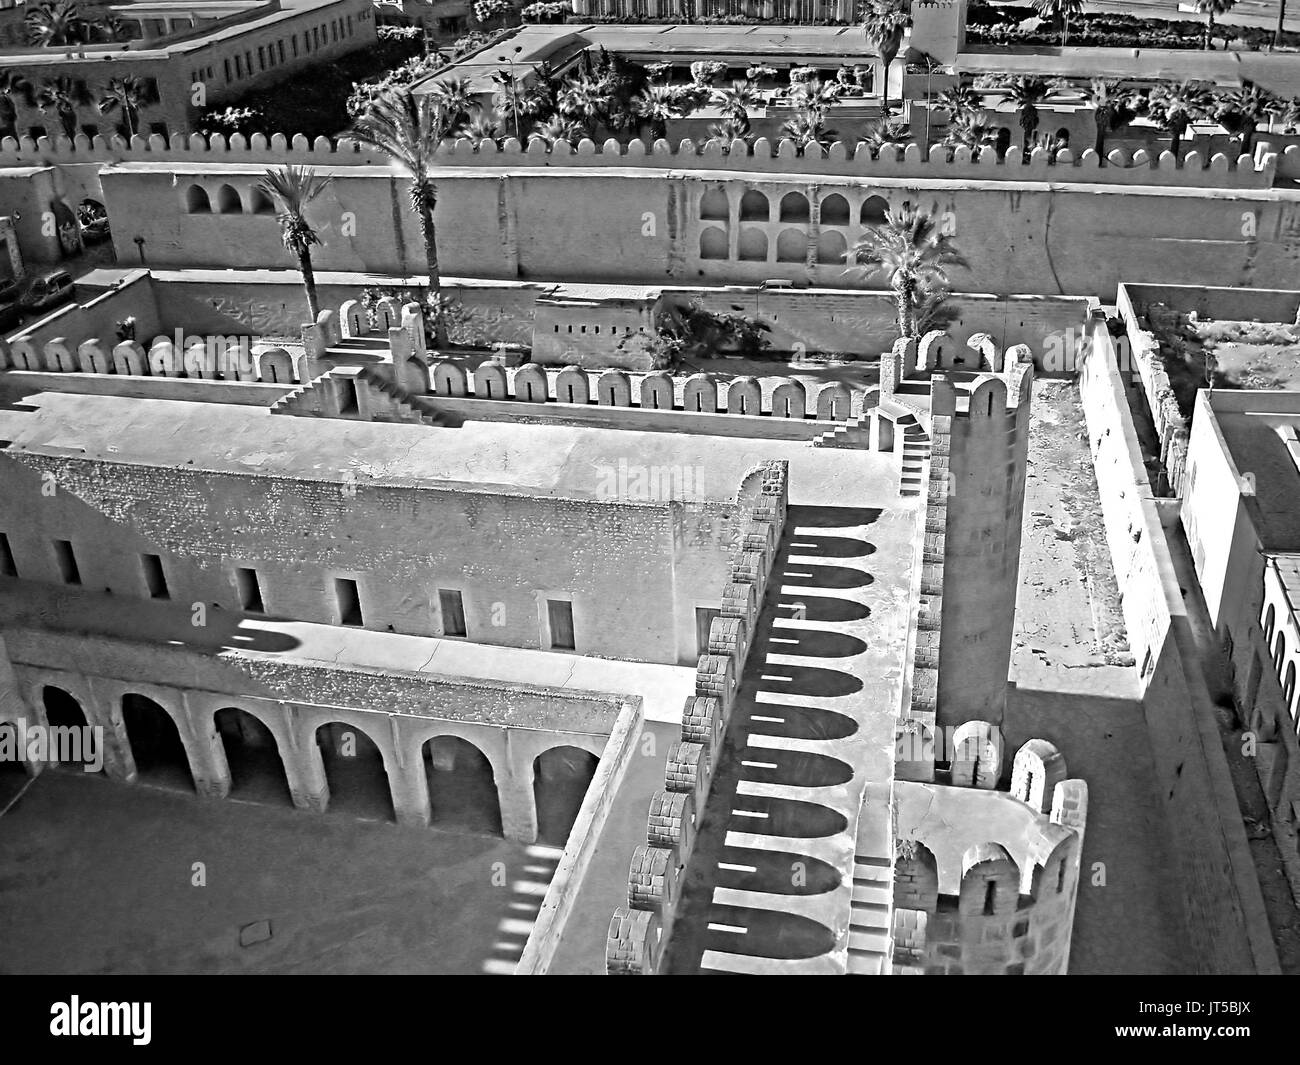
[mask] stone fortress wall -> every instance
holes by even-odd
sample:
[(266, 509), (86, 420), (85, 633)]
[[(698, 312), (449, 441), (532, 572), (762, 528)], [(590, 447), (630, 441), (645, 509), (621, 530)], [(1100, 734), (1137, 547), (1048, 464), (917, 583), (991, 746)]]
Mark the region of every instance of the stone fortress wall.
[(759, 501), (737, 547), (732, 564), (732, 581), (723, 592), (721, 614), (712, 621), (707, 652), (698, 661), (695, 693), (687, 698), (682, 717), (681, 740), (668, 751), (665, 773), (665, 788), (651, 797), (645, 843), (634, 850), (629, 873), (627, 905), (617, 908), (611, 920), (605, 952), (608, 975), (648, 975), (657, 973), (670, 937), (695, 840), (697, 820), (705, 808), (732, 708), (786, 520), (788, 471), (786, 463), (765, 463)]

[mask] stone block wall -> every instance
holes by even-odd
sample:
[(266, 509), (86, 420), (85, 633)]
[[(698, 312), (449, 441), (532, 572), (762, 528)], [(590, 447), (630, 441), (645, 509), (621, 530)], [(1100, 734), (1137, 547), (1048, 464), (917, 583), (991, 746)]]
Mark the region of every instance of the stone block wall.
[(1064, 975), (1067, 971), (1074, 913), (1081, 871), (1081, 852), (1087, 813), (1087, 785), (1080, 779), (1065, 779), (1064, 759), (1047, 741), (1031, 740), (1016, 754), (1010, 793), (979, 784), (969, 788), (898, 781), (893, 929), (895, 974), (941, 975)]
[(607, 935), (607, 973), (613, 975), (655, 975), (669, 940), (694, 842), (697, 824), (706, 804), (737, 687), (756, 622), (755, 611), (761, 603), (785, 522), (788, 493), (788, 465), (782, 461), (763, 465), (760, 492), (749, 526), (742, 531), (741, 543), (752, 550), (738, 551), (733, 564), (733, 580), (723, 600), (722, 614), (713, 621), (708, 653), (699, 658), (695, 693), (685, 701), (680, 741), (668, 751), (664, 789), (652, 796), (645, 844), (635, 848), (629, 872), (628, 905), (615, 910)]

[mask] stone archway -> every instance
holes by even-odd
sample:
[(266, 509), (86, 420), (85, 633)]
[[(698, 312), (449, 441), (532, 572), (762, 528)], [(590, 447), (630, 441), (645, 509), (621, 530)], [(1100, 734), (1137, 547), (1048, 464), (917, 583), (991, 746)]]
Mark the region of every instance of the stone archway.
[[(80, 748), (84, 756), (87, 752), (84, 737), (91, 736), (91, 727), (86, 713), (78, 700), (64, 689), (53, 685), (46, 685), (42, 691), (42, 702), (45, 712), (47, 724), (51, 730), (50, 739), (55, 737), (54, 729), (78, 729), (83, 739)], [(80, 772), (86, 768), (81, 764), (67, 763), (66, 768)], [(106, 742), (106, 736), (97, 742)], [(51, 749), (50, 756), (53, 761), (53, 753)], [(104, 772), (101, 764), (99, 772)]]
[(293, 804), (288, 779), (276, 738), (266, 724), (249, 712), (237, 707), (226, 707), (217, 711), (213, 719), (224, 751), (231, 778), (230, 797), (277, 805)]
[(122, 718), (139, 780), (144, 783), (188, 791), (196, 791), (189, 758), (176, 723), (164, 708), (152, 699), (135, 693), (128, 693), (122, 697)]
[(597, 766), (599, 758), (590, 752), (571, 746), (560, 746), (547, 750), (534, 760), (534, 799), (537, 813), (538, 841), (563, 846), (569, 835)]
[(392, 792), (382, 752), (373, 740), (360, 728), (347, 723), (331, 722), (319, 726), (314, 734), (329, 790), (329, 809), (364, 819), (393, 821), (395, 817)]
[(473, 744), (459, 737), (443, 735), (429, 739), (422, 746), (422, 760), (429, 794), (432, 826), (438, 829), (502, 835), (502, 823), (499, 797), (493, 768), (488, 758)]

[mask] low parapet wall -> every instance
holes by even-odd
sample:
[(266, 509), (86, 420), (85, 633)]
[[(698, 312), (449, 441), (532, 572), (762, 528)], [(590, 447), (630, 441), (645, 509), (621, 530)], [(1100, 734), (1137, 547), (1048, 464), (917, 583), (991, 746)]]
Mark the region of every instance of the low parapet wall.
[[(933, 146), (927, 155), (917, 143), (873, 157), (868, 147), (837, 141), (826, 150), (802, 152), (793, 140), (760, 138), (751, 145), (712, 139), (698, 143), (687, 138), (674, 145), (662, 139), (650, 145), (636, 138), (624, 145), (611, 138), (599, 146), (587, 139), (574, 146), (562, 140), (551, 146), (537, 139), (525, 146), (512, 137), (499, 146), (489, 140), (478, 146), (466, 139), (440, 146), (436, 160), (439, 165), (512, 168), (543, 166), (599, 166), (718, 170), (758, 173), (1041, 182), (1073, 182), (1118, 185), (1164, 185), (1212, 188), (1269, 188), (1275, 183), (1279, 157), (1275, 152), (1232, 159), (1220, 153), (1207, 160), (1194, 151), (1179, 159), (1169, 152), (1111, 150), (1104, 160), (1089, 148), (1076, 157), (1067, 149), (1053, 155), (1041, 147), (1026, 155), (1013, 147), (1001, 160), (989, 149), (973, 160), (969, 149)], [(174, 134), (169, 140), (159, 136), (123, 138), (6, 138), (0, 146), (0, 166), (65, 165), (135, 161), (174, 161), (332, 166), (389, 165), (387, 157), (361, 148), (347, 139), (255, 134), (251, 138)], [(1300, 151), (1295, 145), (1285, 148), (1283, 166), (1290, 172)]]
[(743, 528), (732, 564), (732, 582), (724, 589), (721, 613), (712, 623), (706, 653), (699, 658), (695, 694), (687, 698), (681, 726), (681, 740), (668, 751), (664, 788), (651, 797), (646, 842), (634, 850), (629, 875), (628, 904), (614, 911), (605, 948), (608, 975), (649, 975), (657, 973), (669, 941), (699, 822), (704, 811), (729, 718), (785, 523), (788, 494), (788, 466), (784, 461), (763, 464), (760, 496), (749, 523)]

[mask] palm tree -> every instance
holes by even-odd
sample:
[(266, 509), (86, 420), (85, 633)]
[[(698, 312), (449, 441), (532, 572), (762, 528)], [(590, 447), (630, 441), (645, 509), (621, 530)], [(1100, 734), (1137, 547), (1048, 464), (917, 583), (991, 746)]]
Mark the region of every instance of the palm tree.
[(123, 113), (129, 138), (137, 133), (138, 114), (141, 108), (154, 102), (156, 97), (149, 80), (132, 76), (111, 79), (98, 106), (100, 113), (104, 115), (119, 108)]
[(897, 151), (905, 146), (908, 129), (906, 124), (898, 120), (881, 120), (873, 123), (867, 130), (862, 142), (867, 146), (871, 159), (879, 159), (882, 151), (890, 149), (897, 158)]
[(835, 141), (837, 136), (836, 131), (825, 127), (823, 115), (818, 111), (805, 110), (783, 123), (781, 127), (782, 137), (795, 141), (797, 156), (803, 156), (808, 148), (815, 147), (822, 152), (828, 150)]
[(1069, 26), (1071, 18), (1082, 15), (1084, 7), (1084, 0), (1034, 0), (1033, 5), (1035, 11), (1041, 18), (1062, 24), (1062, 47), (1068, 45)]
[(861, 12), (865, 36), (880, 58), (883, 66), (882, 93), (882, 115), (887, 117), (889, 112), (889, 74), (892, 63), (898, 55), (905, 32), (911, 25), (910, 0), (866, 0)]
[(1260, 121), (1278, 112), (1282, 106), (1282, 100), (1274, 94), (1256, 85), (1230, 92), (1217, 99), (1216, 118), (1231, 132), (1237, 133), (1241, 139), (1241, 154), (1248, 155), (1252, 152), (1254, 138)]
[(982, 101), (980, 94), (976, 93), (970, 86), (958, 84), (944, 90), (936, 97), (935, 105), (948, 112), (950, 122), (965, 114), (973, 114), (981, 109)]
[(679, 94), (667, 85), (650, 84), (633, 101), (633, 111), (649, 126), (651, 141), (667, 137), (667, 124), (672, 119), (682, 117), (684, 109), (679, 101)]
[(32, 87), (30, 82), (22, 73), (12, 70), (1, 70), (0, 75), (0, 137), (9, 136), (16, 136), (16, 127), (17, 111), (14, 98), (19, 98), (30, 107), (32, 100)]
[(1007, 96), (1017, 107), (1019, 114), (1019, 124), (1023, 134), (1024, 145), (1027, 151), (1034, 138), (1039, 122), (1039, 114), (1037, 106), (1048, 95), (1048, 85), (1044, 79), (1030, 76), (1014, 78), (1007, 87)]
[(1159, 125), (1171, 135), (1170, 149), (1175, 157), (1179, 157), (1182, 138), (1190, 124), (1207, 116), (1213, 104), (1213, 97), (1203, 84), (1189, 81), (1175, 86), (1161, 85), (1152, 90), (1145, 98), (1146, 109)]
[(1282, 127), (1282, 133), (1294, 133), (1300, 130), (1300, 97), (1297, 97), (1278, 101), (1273, 113)]
[(790, 95), (795, 106), (801, 110), (813, 112), (824, 115), (826, 111), (844, 93), (844, 86), (837, 81), (823, 83), (819, 77), (812, 77), (792, 85)]
[(476, 114), (463, 128), (462, 135), (478, 146), (487, 141), (499, 146), (503, 133), (502, 128), (494, 112)]
[(849, 261), (864, 269), (866, 279), (883, 275), (894, 295), (899, 329), (902, 337), (915, 337), (918, 332), (918, 310), (927, 305), (931, 307), (949, 287), (948, 267), (968, 267), (967, 263), (949, 236), (942, 234), (931, 215), (906, 205), (902, 210), (888, 212), (883, 223), (870, 227), (851, 252)]
[(723, 89), (713, 89), (712, 94), (712, 101), (722, 112), (724, 119), (734, 122), (741, 130), (741, 135), (748, 133), (750, 128), (749, 109), (759, 105), (760, 98), (751, 84), (745, 81), (734, 81), (730, 87)]
[(317, 177), (311, 167), (288, 165), (268, 170), (256, 186), (274, 202), (284, 247), (297, 257), (308, 305), (311, 323), (315, 323), (320, 311), (311, 259), (311, 246), (322, 242), (306, 216), (307, 208), (323, 191), (332, 179)]
[(1236, 0), (1194, 0), (1195, 12), (1206, 15), (1207, 21), (1207, 27), (1204, 42), (1204, 48), (1208, 50), (1214, 33), (1216, 17), (1228, 14), (1235, 5)]
[(558, 110), (560, 114), (581, 125), (586, 130), (594, 132), (607, 117), (611, 99), (609, 92), (599, 81), (584, 77), (566, 84), (558, 99)]
[(26, 14), (25, 21), (30, 43), (41, 47), (52, 47), (86, 43), (91, 36), (90, 24), (81, 14), (76, 4), (70, 0), (47, 0)]
[(474, 100), (468, 80), (462, 77), (450, 77), (433, 82), (429, 89), (429, 93), (454, 123), (463, 123), (468, 121), (479, 108), (478, 103)]
[(957, 147), (966, 147), (970, 149), (974, 162), (979, 159), (983, 149), (996, 143), (997, 131), (974, 112), (960, 115), (950, 123), (945, 133), (943, 143), (948, 149), (948, 160), (952, 161)]
[(407, 87), (379, 96), (354, 123), (347, 135), (355, 142), (382, 152), (407, 173), (411, 180), (410, 205), (417, 216), (425, 248), (429, 290), (429, 302), (434, 324), (435, 344), (441, 348), (448, 342), (441, 302), (441, 285), (434, 215), (438, 193), (431, 172), (436, 166), (436, 154), (441, 143), (459, 133), (462, 127), (431, 93), (415, 94)]
[(1105, 141), (1110, 132), (1133, 117), (1132, 102), (1133, 94), (1131, 88), (1121, 79), (1094, 78), (1083, 91), (1084, 99), (1094, 107), (1096, 130), (1094, 149), (1099, 157), (1105, 158)]
[(557, 142), (562, 141), (574, 146), (586, 137), (586, 131), (579, 123), (555, 114), (545, 122), (536, 125), (529, 137), (530, 143), (535, 140), (543, 142), (549, 147), (553, 147)]
[(748, 123), (742, 123), (733, 117), (727, 117), (721, 122), (711, 124), (708, 128), (709, 138), (721, 141), (728, 146), (736, 140), (744, 141), (747, 145), (752, 144), (754, 138)]
[(77, 108), (90, 102), (90, 95), (87, 91), (84, 82), (64, 75), (47, 80), (37, 95), (40, 108), (43, 112), (54, 110), (62, 126), (65, 135), (70, 139), (75, 138), (77, 131)]

